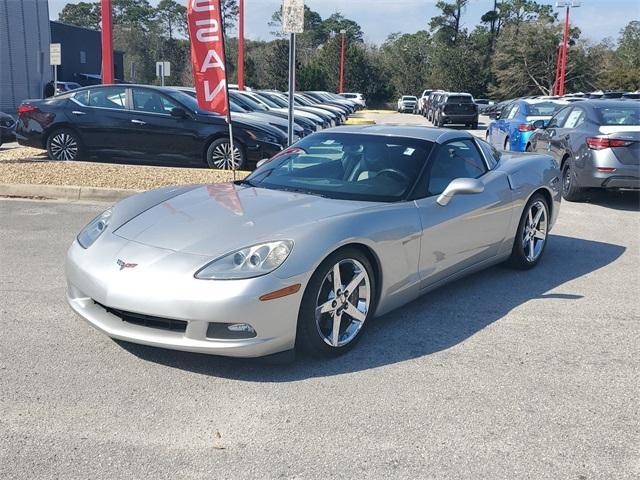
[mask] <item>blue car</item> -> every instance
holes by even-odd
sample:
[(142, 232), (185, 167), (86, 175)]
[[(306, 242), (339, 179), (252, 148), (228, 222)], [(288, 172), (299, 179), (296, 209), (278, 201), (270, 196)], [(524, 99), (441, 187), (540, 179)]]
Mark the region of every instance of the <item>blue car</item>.
[(540, 120), (547, 122), (557, 111), (569, 104), (563, 100), (529, 99), (514, 101), (505, 106), (499, 114), (491, 117), (493, 121), (489, 124), (486, 135), (487, 141), (497, 149), (525, 152), (529, 146), (529, 139), (535, 130), (533, 122)]

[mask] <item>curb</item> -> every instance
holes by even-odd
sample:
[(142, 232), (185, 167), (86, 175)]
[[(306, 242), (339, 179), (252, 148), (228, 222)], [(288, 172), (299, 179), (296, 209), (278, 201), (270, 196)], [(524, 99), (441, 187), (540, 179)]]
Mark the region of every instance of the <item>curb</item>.
[(375, 125), (376, 123), (375, 121), (371, 119), (359, 118), (350, 118), (344, 122), (344, 125)]
[(40, 198), (73, 201), (83, 201), (116, 202), (139, 192), (142, 190), (111, 189), (107, 188), (93, 187), (45, 185), (29, 184), (0, 184), (0, 197), (33, 197)]

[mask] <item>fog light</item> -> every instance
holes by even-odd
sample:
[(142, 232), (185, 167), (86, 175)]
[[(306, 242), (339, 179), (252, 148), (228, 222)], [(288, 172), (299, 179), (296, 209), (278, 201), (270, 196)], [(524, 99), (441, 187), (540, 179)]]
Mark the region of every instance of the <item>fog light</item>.
[(246, 332), (255, 333), (255, 331), (253, 327), (248, 324), (240, 323), (242, 324), (232, 324), (227, 327), (228, 330), (232, 332)]
[(207, 331), (207, 338), (212, 339), (244, 339), (253, 338), (257, 336), (255, 329), (251, 325), (244, 323), (231, 324), (225, 323), (215, 323), (211, 322), (208, 326)]

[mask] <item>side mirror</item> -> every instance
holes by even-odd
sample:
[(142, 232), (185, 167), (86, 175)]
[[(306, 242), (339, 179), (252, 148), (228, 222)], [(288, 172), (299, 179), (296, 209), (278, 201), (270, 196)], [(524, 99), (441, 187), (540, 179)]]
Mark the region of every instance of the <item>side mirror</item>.
[(176, 107), (171, 110), (171, 116), (178, 118), (187, 118), (187, 114), (185, 110), (184, 109), (179, 107)]
[(471, 194), (482, 193), (484, 190), (484, 185), (479, 179), (465, 178), (457, 178), (450, 182), (442, 194), (436, 200), (439, 205), (444, 206), (448, 205), (448, 204), (455, 195), (466, 194)]
[(536, 120), (532, 124), (535, 129), (544, 129), (546, 125), (545, 124), (544, 120)]
[(257, 168), (261, 167), (261, 166), (270, 161), (270, 158), (265, 158), (257, 162), (256, 167)]

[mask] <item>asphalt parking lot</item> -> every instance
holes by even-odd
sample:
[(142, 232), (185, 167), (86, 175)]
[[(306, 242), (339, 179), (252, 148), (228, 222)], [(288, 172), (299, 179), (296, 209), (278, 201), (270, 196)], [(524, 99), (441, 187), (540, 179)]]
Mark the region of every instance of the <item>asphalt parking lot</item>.
[[(331, 362), (302, 358), (290, 365), (273, 365), (175, 352), (114, 342), (85, 324), (66, 306), (63, 262), (65, 251), (79, 229), (106, 206), (76, 203), (0, 200), (0, 309), (3, 327), (0, 348), (0, 479), (233, 478), (581, 479), (631, 479), (640, 476), (640, 358), (640, 212), (638, 194), (595, 194), (587, 204), (564, 203), (542, 263), (533, 271), (519, 273), (499, 266), (444, 287), (376, 321), (355, 350)], [(403, 122), (427, 122), (419, 116), (403, 115)]]

